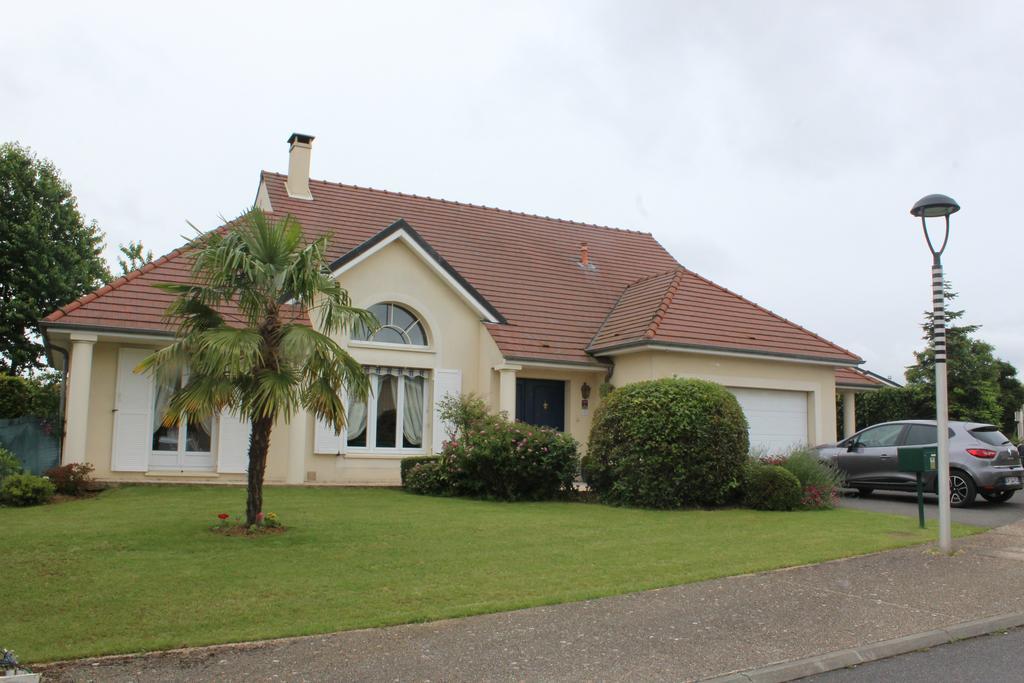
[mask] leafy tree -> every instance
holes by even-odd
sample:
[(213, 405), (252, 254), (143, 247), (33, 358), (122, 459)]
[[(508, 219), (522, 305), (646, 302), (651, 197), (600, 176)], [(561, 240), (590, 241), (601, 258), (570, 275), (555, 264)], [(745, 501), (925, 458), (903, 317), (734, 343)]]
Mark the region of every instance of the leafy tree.
[(104, 236), (94, 221), (87, 223), (80, 212), (70, 186), (51, 162), (37, 157), (31, 150), (14, 143), (0, 144), (0, 274), (0, 369), (1, 373), (14, 374), (42, 367), (38, 322), (45, 315), (102, 285), (110, 275), (101, 254)]
[[(992, 345), (974, 337), (980, 325), (957, 324), (964, 314), (964, 310), (948, 310), (946, 314), (946, 332), (949, 417), (953, 420), (977, 421), (1002, 424), (1002, 408), (1000, 404), (999, 369)], [(926, 312), (922, 327), (927, 345), (924, 350), (915, 352), (916, 363), (907, 369), (905, 374), (908, 386), (916, 386), (926, 390), (927, 404), (930, 414), (934, 416), (934, 375), (935, 371), (933, 322), (930, 312)], [(946, 301), (953, 302), (958, 296), (947, 281), (944, 285)]]
[[(147, 357), (138, 369), (153, 373), (158, 381), (171, 385), (188, 369), (187, 382), (171, 396), (164, 423), (171, 426), (183, 419), (200, 421), (222, 411), (231, 411), (252, 424), (248, 455), (247, 525), (255, 524), (262, 509), (263, 478), (273, 425), (278, 418), (289, 420), (301, 407), (340, 430), (345, 425), (345, 408), (338, 395), (343, 388), (352, 396), (363, 399), (369, 391), (369, 380), (359, 364), (331, 336), (359, 324), (375, 330), (379, 323), (371, 313), (352, 306), (347, 292), (331, 277), (325, 260), (327, 237), (303, 244), (301, 226), (291, 215), (273, 223), (260, 209), (251, 210), (226, 230), (211, 232), (191, 240), (192, 284), (157, 284), (177, 297), (165, 313), (178, 329), (175, 342)], [(308, 318), (316, 322), (315, 328), (303, 322)]]
[[(1016, 377), (1017, 371), (1013, 365), (996, 357), (993, 346), (975, 337), (981, 326), (957, 323), (964, 317), (964, 310), (948, 310), (946, 330), (949, 417), (953, 420), (986, 422), (998, 425), (1008, 434), (1014, 430), (1014, 413), (1024, 402), (1024, 387)], [(906, 386), (898, 388), (886, 388), (858, 396), (857, 418), (858, 428), (885, 421), (905, 419), (935, 419), (934, 359), (934, 334), (932, 313), (927, 310), (922, 327), (927, 347), (915, 353), (916, 363), (905, 370)], [(947, 302), (953, 302), (958, 295), (947, 282), (944, 287)]]
[(143, 244), (141, 241), (130, 241), (126, 244), (120, 244), (118, 248), (121, 255), (117, 259), (121, 271), (121, 275), (126, 275), (131, 272), (140, 268), (153, 260), (153, 252), (150, 250), (145, 250)]

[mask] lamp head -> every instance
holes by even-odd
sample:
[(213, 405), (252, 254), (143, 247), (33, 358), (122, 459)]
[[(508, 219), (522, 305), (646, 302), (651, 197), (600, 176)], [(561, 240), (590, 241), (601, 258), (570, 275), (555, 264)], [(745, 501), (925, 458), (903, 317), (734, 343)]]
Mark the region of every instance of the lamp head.
[(911, 214), (919, 218), (948, 216), (960, 210), (959, 204), (949, 196), (938, 194), (932, 194), (924, 197), (916, 202), (911, 210)]

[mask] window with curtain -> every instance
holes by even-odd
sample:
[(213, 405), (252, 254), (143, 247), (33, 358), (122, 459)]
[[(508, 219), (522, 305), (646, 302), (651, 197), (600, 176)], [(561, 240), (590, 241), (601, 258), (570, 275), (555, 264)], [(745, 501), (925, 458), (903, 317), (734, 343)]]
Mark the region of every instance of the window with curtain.
[(152, 451), (177, 452), (209, 453), (211, 449), (211, 435), (212, 417), (202, 421), (192, 421), (182, 420), (179, 424), (168, 427), (163, 424), (166, 409), (174, 392), (181, 388), (183, 377), (178, 377), (174, 385), (157, 383), (154, 394), (152, 433)]
[(426, 405), (427, 371), (418, 369), (402, 368), (368, 367), (371, 383), (371, 393), (367, 400), (355, 402), (349, 399), (347, 406), (346, 444), (351, 449), (383, 450), (419, 450), (423, 448), (423, 435)]
[(422, 322), (411, 312), (398, 304), (388, 303), (378, 303), (366, 309), (377, 318), (380, 328), (371, 336), (367, 328), (360, 326), (353, 332), (353, 339), (365, 341), (422, 346), (427, 346), (427, 339)]

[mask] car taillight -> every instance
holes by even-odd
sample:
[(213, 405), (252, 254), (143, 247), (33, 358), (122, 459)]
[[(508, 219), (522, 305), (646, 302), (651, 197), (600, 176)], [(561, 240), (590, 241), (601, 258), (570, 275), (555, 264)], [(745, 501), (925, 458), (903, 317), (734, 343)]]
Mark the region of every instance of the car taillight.
[(988, 449), (976, 449), (970, 448), (966, 449), (967, 453), (977, 458), (986, 459), (990, 459), (995, 458), (997, 454), (996, 451)]

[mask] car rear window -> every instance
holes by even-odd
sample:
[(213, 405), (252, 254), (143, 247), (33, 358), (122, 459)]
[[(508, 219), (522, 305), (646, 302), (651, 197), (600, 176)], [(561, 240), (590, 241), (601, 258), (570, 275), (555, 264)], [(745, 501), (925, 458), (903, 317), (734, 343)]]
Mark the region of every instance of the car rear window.
[(933, 444), (937, 442), (937, 427), (934, 425), (927, 425), (913, 424), (909, 427), (905, 441), (905, 445)]
[(1004, 445), (1009, 443), (1009, 439), (1005, 436), (993, 425), (988, 427), (981, 427), (969, 430), (970, 434), (978, 440), (990, 445)]

